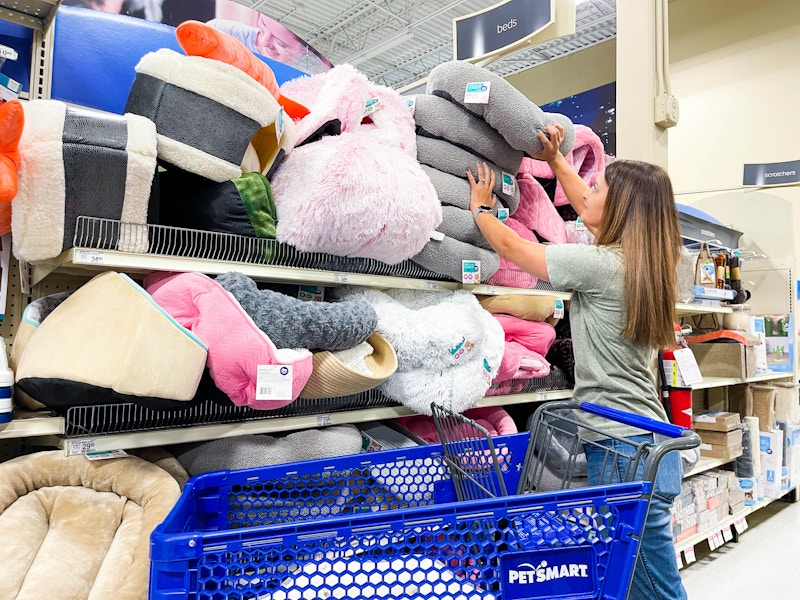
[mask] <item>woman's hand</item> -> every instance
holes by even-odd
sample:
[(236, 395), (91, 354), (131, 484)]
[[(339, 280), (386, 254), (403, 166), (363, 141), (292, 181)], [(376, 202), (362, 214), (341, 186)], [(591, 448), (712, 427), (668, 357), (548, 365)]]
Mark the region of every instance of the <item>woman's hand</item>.
[(477, 182), (474, 177), (471, 170), (467, 169), (467, 177), (470, 183), (471, 190), (470, 207), (470, 211), (473, 212), (480, 206), (485, 205), (493, 208), (496, 201), (493, 191), (496, 181), (496, 176), (494, 171), (488, 167), (487, 163), (477, 163)]
[(537, 135), (543, 144), (543, 149), (537, 153), (528, 153), (532, 158), (545, 161), (549, 163), (555, 160), (560, 154), (559, 149), (564, 137), (564, 130), (562, 126), (557, 124), (551, 124), (546, 126), (546, 131), (550, 138), (543, 132), (539, 131)]

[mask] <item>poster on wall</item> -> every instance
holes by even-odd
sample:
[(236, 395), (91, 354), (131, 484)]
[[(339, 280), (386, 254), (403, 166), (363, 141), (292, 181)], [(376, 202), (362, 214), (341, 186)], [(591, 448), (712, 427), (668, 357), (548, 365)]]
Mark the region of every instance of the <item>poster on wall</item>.
[(605, 85), (540, 106), (546, 112), (553, 112), (562, 114), (570, 118), (573, 123), (584, 125), (588, 127), (598, 135), (603, 143), (607, 155), (616, 156), (616, 83)]
[(309, 74), (321, 73), (330, 69), (334, 65), (319, 52), (282, 24), (266, 15), (231, 0), (63, 0), (62, 5), (75, 6), (136, 17), (176, 27), (185, 20), (196, 20), (208, 23), (218, 29), (234, 36), (253, 52), (282, 63)]

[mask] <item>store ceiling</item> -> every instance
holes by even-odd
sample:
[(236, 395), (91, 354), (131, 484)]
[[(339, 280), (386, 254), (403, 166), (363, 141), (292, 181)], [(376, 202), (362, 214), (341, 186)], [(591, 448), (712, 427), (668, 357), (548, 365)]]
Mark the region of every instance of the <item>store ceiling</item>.
[[(374, 81), (396, 89), (405, 88), (423, 79), (436, 65), (452, 59), (452, 20), (496, 4), (497, 0), (235, 0), (241, 4), (255, 9), (284, 24), (335, 64), (351, 63)], [(533, 46), (489, 65), (489, 69), (505, 77), (613, 38), (616, 34), (616, 0), (578, 0), (576, 8), (576, 34)]]

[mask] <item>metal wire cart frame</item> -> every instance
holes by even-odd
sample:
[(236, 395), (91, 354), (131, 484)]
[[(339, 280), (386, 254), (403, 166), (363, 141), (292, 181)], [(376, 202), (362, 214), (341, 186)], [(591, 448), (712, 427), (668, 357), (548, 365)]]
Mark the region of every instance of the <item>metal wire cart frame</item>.
[[(273, 600), (317, 598), (369, 598), (457, 600), (476, 599), (518, 600), (626, 598), (658, 462), (667, 452), (696, 446), (700, 440), (692, 431), (623, 414), (605, 415), (674, 437), (658, 444), (637, 445), (634, 465), (650, 478), (590, 487), (541, 491), (535, 473), (547, 454), (547, 436), (563, 436), (562, 429), (593, 439), (598, 432), (581, 433), (580, 420), (563, 411), (606, 412), (594, 405), (557, 402), (538, 408), (531, 433), (495, 438), (477, 434), (454, 453), (448, 443), (242, 471), (209, 473), (189, 480), (176, 507), (152, 535), (150, 598)], [(466, 472), (477, 471), (501, 478), (506, 489), (537, 492), (459, 501), (449, 465), (455, 460)], [(610, 455), (608, 461), (631, 457)]]

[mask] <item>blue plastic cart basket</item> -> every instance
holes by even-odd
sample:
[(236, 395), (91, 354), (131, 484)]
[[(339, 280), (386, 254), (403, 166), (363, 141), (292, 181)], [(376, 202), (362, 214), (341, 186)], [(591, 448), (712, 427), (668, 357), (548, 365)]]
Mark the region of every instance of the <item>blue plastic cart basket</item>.
[[(319, 598), (417, 600), (625, 599), (651, 494), (651, 482), (645, 480), (458, 502), (440, 446), (435, 445), (240, 471), (211, 473), (190, 479), (173, 511), (151, 536), (150, 599), (187, 598), (193, 600), (278, 600)], [(492, 440), (506, 489), (525, 488), (530, 481), (522, 476), (530, 434), (520, 434)], [(697, 442), (685, 435), (644, 450), (648, 462), (657, 460), (672, 447), (688, 447)], [(682, 436), (680, 427), (666, 432)], [(489, 449), (472, 447), (470, 453)], [(578, 404), (557, 404), (574, 408)]]

